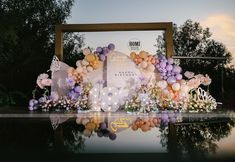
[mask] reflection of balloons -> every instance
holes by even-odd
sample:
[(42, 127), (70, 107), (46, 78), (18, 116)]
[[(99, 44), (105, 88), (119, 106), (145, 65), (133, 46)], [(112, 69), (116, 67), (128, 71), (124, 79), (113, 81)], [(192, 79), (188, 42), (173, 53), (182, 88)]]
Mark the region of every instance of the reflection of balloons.
[(100, 123), (100, 127), (98, 127), (102, 130), (107, 128), (107, 126), (105, 122), (101, 122), (103, 123)]
[(97, 131), (97, 136), (99, 137), (103, 137), (103, 135), (102, 131)]
[(88, 129), (86, 129), (83, 131), (83, 135), (89, 137), (92, 133), (92, 131)]
[(115, 140), (117, 136), (115, 133), (110, 133), (109, 136), (110, 140)]

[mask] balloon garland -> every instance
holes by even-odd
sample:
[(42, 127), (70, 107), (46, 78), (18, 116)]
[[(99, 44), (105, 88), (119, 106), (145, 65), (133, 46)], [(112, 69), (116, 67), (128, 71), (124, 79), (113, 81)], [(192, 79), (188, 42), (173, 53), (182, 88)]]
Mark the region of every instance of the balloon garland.
[[(201, 75), (203, 74), (194, 75), (194, 73), (186, 71), (184, 75), (187, 79), (183, 79), (182, 68), (174, 63), (173, 58), (166, 58), (163, 54), (153, 55), (145, 51), (140, 51), (139, 53), (133, 52), (130, 53), (130, 58), (143, 73), (147, 72), (160, 74), (160, 79), (155, 85), (151, 85), (146, 82), (141, 82), (147, 78), (140, 78), (141, 85), (139, 89), (135, 89), (136, 93), (128, 98), (124, 103), (124, 110), (132, 112), (138, 112), (147, 113), (160, 110), (170, 109), (187, 111), (196, 108), (189, 108), (201, 98), (190, 97), (192, 91), (196, 90), (201, 84), (208, 85), (212, 82), (208, 75)], [(91, 94), (91, 91), (94, 85), (88, 82), (87, 78), (87, 74), (100, 68), (102, 64), (107, 58), (108, 54), (115, 50), (115, 45), (111, 42), (108, 46), (102, 47), (97, 47), (95, 51), (93, 51), (89, 48), (85, 48), (81, 51), (85, 56), (83, 60), (78, 60), (76, 63), (76, 68), (72, 67), (68, 68), (67, 72), (68, 76), (65, 81), (68, 91), (67, 95), (60, 97), (54, 92), (49, 95), (47, 87), (52, 84), (52, 80), (50, 79), (48, 74), (42, 74), (37, 77), (37, 86), (45, 91), (42, 97), (36, 100), (36, 88), (33, 92), (33, 99), (30, 100), (29, 105), (29, 110), (35, 110), (39, 108), (47, 111), (54, 108), (58, 109), (75, 110), (89, 110), (91, 105), (89, 103), (88, 99)], [(209, 107), (216, 108), (216, 103), (210, 95), (210, 100), (199, 100), (204, 103), (201, 105), (207, 105), (207, 109), (200, 109), (200, 111), (212, 111)], [(111, 97), (115, 96), (116, 92), (109, 91), (107, 92), (101, 91), (104, 93), (103, 98), (108, 98), (113, 101)], [(113, 106), (117, 107), (122, 105), (118, 105), (118, 97), (116, 97)], [(203, 93), (204, 96), (209, 95), (209, 93)], [(99, 102), (99, 99), (94, 102)], [(97, 96), (94, 92), (93, 94)]]

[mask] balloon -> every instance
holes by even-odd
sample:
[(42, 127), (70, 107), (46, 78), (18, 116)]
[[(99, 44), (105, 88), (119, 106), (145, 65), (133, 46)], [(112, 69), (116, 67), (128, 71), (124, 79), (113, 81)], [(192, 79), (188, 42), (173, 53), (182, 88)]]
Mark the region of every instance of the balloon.
[(105, 61), (105, 57), (107, 57), (103, 54), (100, 54), (99, 57), (101, 61)]
[(178, 74), (175, 76), (176, 80), (181, 80), (182, 79), (182, 75), (180, 74)]
[(89, 119), (85, 118), (86, 119), (82, 119), (82, 124), (85, 125), (89, 122)]
[(96, 50), (96, 52), (100, 54), (102, 52), (102, 48), (101, 47), (97, 47)]
[(115, 49), (115, 45), (112, 43), (111, 42), (108, 46), (109, 51), (110, 50), (114, 50)]
[(169, 64), (173, 64), (174, 62), (175, 61), (171, 58), (169, 58), (167, 59), (168, 63)]
[(167, 79), (167, 81), (170, 85), (171, 84), (175, 83), (176, 81), (175, 77), (171, 76)]
[(82, 62), (82, 65), (86, 66), (90, 64), (85, 60), (82, 60), (81, 64)]
[(165, 89), (167, 86), (167, 82), (164, 80), (157, 82), (157, 86), (161, 88), (161, 89)]
[(166, 66), (166, 70), (169, 71), (171, 71), (173, 68), (173, 66), (169, 64), (169, 65)]
[(175, 91), (179, 91), (180, 89), (180, 84), (179, 83), (176, 83), (172, 84), (172, 89)]
[(92, 62), (96, 60), (94, 59), (96, 59), (94, 54), (89, 54), (85, 56), (85, 58), (88, 62)]
[(76, 60), (76, 65), (77, 67), (81, 67), (82, 65), (81, 66), (81, 61), (79, 59), (77, 62)]
[(87, 68), (88, 73), (89, 72), (93, 71), (93, 67), (89, 66)]
[(140, 51), (139, 55), (143, 60), (146, 56), (147, 58), (147, 53), (144, 51)]
[(82, 73), (83, 72), (83, 68), (81, 67), (77, 67), (76, 70), (78, 73)]
[(155, 69), (154, 65), (153, 64), (149, 64), (147, 67), (147, 69), (149, 72), (153, 72)]
[(130, 55), (130, 56), (133, 61), (136, 57), (136, 53), (135, 52), (131, 52)]
[(160, 65), (161, 68), (165, 68), (166, 66), (166, 62), (161, 62)]
[(146, 61), (142, 61), (140, 64), (140, 67), (143, 68), (147, 68), (148, 64)]
[(107, 47), (103, 47), (103, 49), (102, 53), (105, 55), (107, 55), (109, 52), (109, 48)]
[(86, 55), (90, 54), (91, 52), (89, 48), (84, 48), (83, 50), (83, 54)]
[(181, 68), (180, 66), (176, 65), (175, 64), (172, 71), (176, 73), (180, 73), (182, 69)]
[(84, 136), (85, 136), (89, 137), (92, 133), (92, 131), (88, 129), (85, 129), (83, 132)]

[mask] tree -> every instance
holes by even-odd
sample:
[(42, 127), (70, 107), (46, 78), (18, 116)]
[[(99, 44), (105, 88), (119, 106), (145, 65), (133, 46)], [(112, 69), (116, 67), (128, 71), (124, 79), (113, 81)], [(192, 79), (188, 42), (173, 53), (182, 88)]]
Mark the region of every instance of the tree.
[(9, 91), (14, 90), (18, 90), (30, 95), (34, 85), (35, 85), (35, 81), (38, 74), (45, 71), (49, 68), (54, 51), (54, 47), (55, 25), (57, 24), (66, 23), (66, 20), (69, 16), (74, 0), (45, 0), (35, 1), (27, 0), (23, 1), (15, 0), (1, 0), (0, 3), (0, 67), (0, 84), (4, 85)]
[[(203, 28), (198, 22), (194, 22), (191, 20), (187, 20), (184, 24), (178, 27), (175, 23), (173, 29), (173, 37), (174, 51), (174, 55), (179, 56), (186, 56), (193, 57), (197, 56), (204, 57), (225, 57), (224, 63), (220, 60), (198, 59), (181, 59), (180, 64), (183, 70), (192, 71), (196, 73), (205, 73), (209, 74), (213, 81), (213, 82), (210, 88), (211, 92), (213, 96), (217, 97), (218, 100), (221, 100), (221, 70), (227, 71), (231, 71), (231, 67), (226, 69), (231, 60), (231, 54), (223, 44), (214, 40), (211, 38), (212, 34), (209, 30), (209, 28)], [(157, 52), (165, 53), (165, 41), (163, 36), (159, 36), (157, 39), (157, 44), (155, 45), (157, 48)], [(229, 91), (234, 90), (235, 86), (233, 89), (226, 87), (225, 92)], [(225, 75), (224, 76), (225, 83), (227, 81), (228, 77), (229, 76)], [(234, 80), (235, 82), (235, 78), (229, 78)]]

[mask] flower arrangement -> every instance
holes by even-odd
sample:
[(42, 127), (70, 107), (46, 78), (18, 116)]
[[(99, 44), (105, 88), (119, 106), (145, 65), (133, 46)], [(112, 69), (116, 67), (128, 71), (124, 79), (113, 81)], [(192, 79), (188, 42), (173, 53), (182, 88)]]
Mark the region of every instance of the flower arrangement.
[[(33, 99), (30, 100), (29, 105), (29, 110), (35, 110), (40, 108), (46, 111), (55, 109), (74, 110), (84, 111), (92, 109), (89, 103), (89, 96), (100, 96), (101, 91), (104, 94), (103, 97), (108, 99), (113, 102), (108, 105), (113, 106), (123, 106), (125, 111), (129, 112), (146, 113), (162, 110), (201, 111), (211, 111), (215, 109), (217, 105), (215, 99), (206, 92), (199, 87), (201, 84), (207, 86), (212, 82), (208, 75), (204, 75), (200, 74), (196, 75), (192, 72), (186, 71), (184, 75), (186, 79), (183, 79), (182, 68), (178, 65), (175, 64), (173, 58), (167, 58), (161, 54), (153, 55), (145, 51), (140, 51), (139, 53), (131, 52), (129, 57), (136, 65), (142, 74), (147, 73), (151, 73), (160, 74), (159, 78), (157, 79), (155, 83), (151, 82), (143, 76), (139, 78), (138, 82), (139, 86), (135, 86), (133, 95), (128, 96), (123, 105), (118, 105), (119, 99), (117, 95), (122, 93), (119, 88), (105, 88), (98, 92), (96, 86), (88, 82), (87, 75), (91, 72), (100, 68), (110, 52), (114, 51), (115, 45), (111, 43), (106, 47), (97, 47), (95, 51), (93, 51), (89, 48), (84, 48), (82, 51), (85, 56), (83, 60), (78, 60), (76, 63), (76, 68), (70, 66), (67, 70), (67, 76), (65, 79), (66, 95), (60, 96), (55, 90), (49, 94), (49, 88), (53, 83), (48, 74), (40, 74), (37, 79), (37, 85), (33, 93)], [(37, 89), (37, 86), (45, 92), (37, 99), (35, 94)], [(100, 99), (96, 97), (96, 104), (99, 106)], [(102, 109), (95, 109), (99, 111)], [(119, 108), (115, 108), (116, 111)]]

